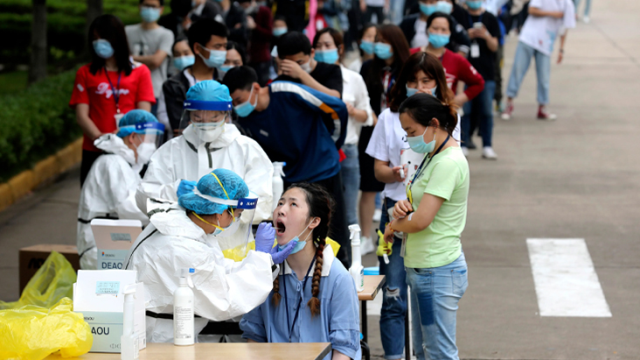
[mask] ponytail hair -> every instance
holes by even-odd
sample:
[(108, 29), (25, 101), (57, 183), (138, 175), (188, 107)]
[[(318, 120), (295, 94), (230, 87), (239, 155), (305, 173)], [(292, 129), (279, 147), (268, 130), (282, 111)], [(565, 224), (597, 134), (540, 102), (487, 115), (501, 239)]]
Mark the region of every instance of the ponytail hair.
[(418, 123), (426, 127), (432, 126), (431, 121), (434, 117), (438, 120), (441, 128), (445, 130), (449, 135), (453, 135), (455, 129), (458, 121), (457, 106), (451, 103), (442, 103), (439, 99), (428, 94), (419, 93), (412, 96), (403, 101), (400, 106), (398, 112), (401, 114), (406, 113)]
[[(330, 194), (323, 188), (316, 184), (302, 183), (297, 183), (290, 186), (287, 190), (297, 188), (304, 192), (309, 210), (309, 218), (320, 218), (320, 223), (312, 231), (313, 244), (317, 247), (315, 258), (315, 266), (311, 283), (312, 285), (312, 297), (307, 304), (311, 311), (312, 316), (316, 316), (320, 314), (320, 301), (319, 297), (320, 283), (323, 265), (323, 254), (326, 244), (326, 238), (329, 234), (329, 229), (331, 217), (335, 203)], [(273, 292), (272, 301), (277, 307), (281, 299), (279, 291), (279, 277), (276, 277), (273, 284)]]

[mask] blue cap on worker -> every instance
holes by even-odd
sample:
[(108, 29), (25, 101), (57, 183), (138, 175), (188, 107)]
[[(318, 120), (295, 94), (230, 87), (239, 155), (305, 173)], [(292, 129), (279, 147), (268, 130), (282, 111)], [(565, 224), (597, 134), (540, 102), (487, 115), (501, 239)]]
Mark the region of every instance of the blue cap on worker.
[(232, 111), (232, 101), (227, 86), (213, 80), (206, 80), (200, 82), (189, 88), (183, 106), (185, 110), (202, 110), (225, 111)]
[(147, 111), (138, 109), (127, 112), (119, 121), (118, 124), (118, 131), (116, 134), (118, 137), (123, 138), (134, 132), (141, 134), (146, 134), (153, 132), (159, 135), (164, 133), (165, 126), (159, 122), (154, 115)]
[[(198, 192), (203, 195), (224, 200), (237, 200), (245, 198), (249, 195), (249, 191), (248, 187), (242, 178), (231, 170), (222, 169), (216, 169), (201, 178), (196, 185)], [(179, 205), (198, 214), (206, 215), (221, 214), (230, 207), (227, 205), (213, 202), (197, 194), (195, 191), (184, 194), (179, 197)]]

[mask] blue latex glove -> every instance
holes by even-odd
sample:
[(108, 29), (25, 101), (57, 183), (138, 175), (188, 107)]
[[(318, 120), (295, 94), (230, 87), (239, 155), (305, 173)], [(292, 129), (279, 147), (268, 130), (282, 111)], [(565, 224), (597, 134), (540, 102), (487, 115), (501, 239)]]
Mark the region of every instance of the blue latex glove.
[(270, 252), (273, 260), (274, 264), (280, 264), (288, 257), (295, 247), (297, 245), (298, 241), (290, 241), (282, 250), (278, 250), (278, 246), (273, 247)]
[(255, 238), (255, 247), (256, 251), (263, 252), (269, 254), (273, 246), (275, 238), (276, 233), (271, 223), (261, 223), (258, 228)]
[(177, 196), (179, 197), (183, 195), (194, 191), (192, 190), (196, 187), (197, 183), (196, 181), (181, 180), (177, 190)]

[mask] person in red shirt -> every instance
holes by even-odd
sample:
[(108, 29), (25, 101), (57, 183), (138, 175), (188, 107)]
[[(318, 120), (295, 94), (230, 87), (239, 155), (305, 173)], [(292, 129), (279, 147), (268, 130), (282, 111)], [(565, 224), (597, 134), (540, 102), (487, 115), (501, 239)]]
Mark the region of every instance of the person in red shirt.
[[(434, 56), (439, 59), (444, 68), (448, 87), (452, 90), (455, 95), (453, 102), (460, 107), (480, 94), (484, 88), (484, 79), (469, 62), (466, 58), (445, 48), (443, 45), (431, 40), (427, 46), (411, 49), (412, 54), (423, 51)], [(434, 33), (450, 37), (451, 31), (451, 24), (449, 15), (442, 13), (434, 13), (428, 20), (428, 28), (430, 40)], [(462, 92), (457, 94), (458, 81), (462, 81), (466, 85), (466, 89)]]
[(82, 185), (93, 163), (102, 153), (92, 142), (103, 134), (114, 133), (117, 129), (117, 120), (127, 112), (136, 108), (149, 111), (155, 100), (151, 78), (149, 69), (145, 65), (133, 62), (130, 57), (129, 47), (124, 27), (120, 19), (112, 15), (105, 14), (96, 18), (89, 27), (89, 45), (92, 61), (80, 68), (77, 72), (73, 91), (69, 105), (75, 109), (77, 122), (83, 130), (84, 138), (80, 180)]

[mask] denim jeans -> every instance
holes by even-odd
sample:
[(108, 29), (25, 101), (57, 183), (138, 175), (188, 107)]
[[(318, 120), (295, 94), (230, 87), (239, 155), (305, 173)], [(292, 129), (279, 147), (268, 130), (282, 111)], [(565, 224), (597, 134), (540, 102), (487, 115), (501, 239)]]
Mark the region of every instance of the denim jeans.
[[(404, 260), (400, 255), (402, 242), (400, 238), (395, 238), (392, 249), (392, 253), (389, 257), (389, 264), (385, 264), (383, 258), (379, 256), (380, 270), (380, 275), (386, 275), (386, 283), (383, 289), (383, 302), (381, 311), (380, 326), (381, 340), (385, 355), (385, 359), (399, 359), (403, 357), (405, 338), (405, 317), (407, 309), (407, 295), (406, 274), (404, 266)], [(384, 233), (384, 226), (389, 220), (387, 209), (394, 207), (396, 202), (386, 197), (383, 202), (380, 229)]]
[(341, 163), (341, 174), (343, 182), (345, 203), (345, 210), (347, 225), (358, 224), (357, 211), (357, 201), (360, 184), (360, 170), (358, 156), (358, 149), (356, 144), (344, 144), (342, 149), (346, 157)]
[(540, 105), (545, 105), (549, 103), (549, 97), (550, 69), (551, 65), (550, 56), (543, 53), (522, 42), (518, 42), (513, 65), (507, 88), (507, 96), (514, 99), (517, 95), (523, 80), (528, 70), (532, 58), (535, 56), (537, 81), (537, 100)]
[[(591, 4), (592, 1), (590, 0), (586, 0), (586, 3), (584, 13), (585, 16), (589, 16), (590, 12)], [(578, 14), (578, 8), (581, 2), (581, 0), (574, 0), (575, 4), (575, 13)]]
[(390, 21), (394, 24), (399, 26), (403, 19), (404, 15), (405, 0), (391, 0), (390, 9)]
[(456, 315), (459, 301), (465, 292), (468, 285), (467, 274), (467, 266), (463, 252), (459, 258), (447, 265), (436, 268), (407, 268), (407, 281), (411, 290), (411, 313), (413, 328), (412, 337), (416, 358), (420, 360), (424, 359), (435, 360), (459, 359), (456, 341)]
[(462, 141), (463, 141), (462, 146), (470, 142), (471, 137), (470, 133), (471, 127), (471, 116), (476, 116), (479, 121), (480, 134), (483, 140), (483, 147), (492, 147), (493, 115), (493, 111), (492, 107), (496, 84), (493, 80), (485, 81), (485, 87), (478, 96), (464, 105), (464, 114), (461, 121)]

